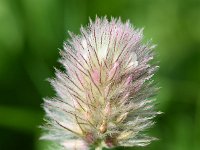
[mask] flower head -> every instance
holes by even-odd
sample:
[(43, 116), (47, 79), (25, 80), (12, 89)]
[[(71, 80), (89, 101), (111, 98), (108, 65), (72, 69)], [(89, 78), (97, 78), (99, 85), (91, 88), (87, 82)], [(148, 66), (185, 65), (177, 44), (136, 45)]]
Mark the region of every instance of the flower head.
[(64, 43), (64, 51), (61, 51), (61, 62), (66, 70), (63, 72), (56, 69), (56, 78), (51, 80), (51, 82), (57, 94), (56, 98), (45, 99), (44, 106), (46, 113), (46, 125), (43, 127), (48, 131), (43, 137), (43, 139), (54, 140), (67, 149), (87, 149), (90, 147), (104, 147), (111, 148), (117, 146), (144, 146), (150, 143), (154, 139), (143, 134), (143, 131), (150, 127), (153, 123), (152, 119), (159, 113), (154, 110), (152, 97), (157, 90), (154, 86), (151, 78), (157, 66), (151, 65), (149, 61), (153, 59), (152, 49), (155, 47), (149, 43), (142, 44), (143, 33), (141, 29), (134, 29), (129, 22), (122, 23), (120, 19), (113, 19), (109, 22), (106, 18), (96, 18), (95, 22), (90, 21), (90, 24), (85, 28), (81, 27), (81, 35), (77, 35), (71, 34), (71, 39)]

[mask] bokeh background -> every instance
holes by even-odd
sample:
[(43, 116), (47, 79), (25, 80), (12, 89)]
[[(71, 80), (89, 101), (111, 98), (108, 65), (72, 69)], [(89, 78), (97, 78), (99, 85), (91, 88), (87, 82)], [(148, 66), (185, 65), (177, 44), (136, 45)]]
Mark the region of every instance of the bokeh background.
[[(0, 0), (0, 150), (47, 150), (49, 143), (38, 140), (42, 131), (37, 127), (41, 124), (44, 113), (41, 107), (43, 97), (55, 95), (53, 91), (46, 79), (54, 76), (54, 71), (53, 67), (59, 67), (60, 65), (57, 61), (59, 57), (59, 48), (62, 48), (62, 42), (68, 38), (67, 30), (78, 33), (81, 25), (86, 25), (90, 16), (93, 20), (96, 15), (101, 16), (107, 15), (109, 19), (110, 16), (117, 17), (121, 16), (123, 21), (129, 19), (134, 26), (139, 28), (144, 27), (145, 39), (151, 39), (158, 45), (156, 49), (160, 63), (160, 69), (157, 74), (156, 79), (162, 88), (158, 96), (158, 109), (165, 113), (156, 118), (157, 124), (147, 133), (161, 139), (144, 148), (129, 148), (133, 150), (199, 150), (200, 144), (200, 0)], [(118, 148), (118, 150), (124, 150), (128, 148)]]

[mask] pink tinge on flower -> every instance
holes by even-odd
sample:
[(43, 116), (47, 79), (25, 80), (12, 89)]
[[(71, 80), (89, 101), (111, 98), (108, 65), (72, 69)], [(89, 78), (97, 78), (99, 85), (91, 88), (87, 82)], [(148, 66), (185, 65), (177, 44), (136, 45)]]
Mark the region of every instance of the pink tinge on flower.
[(94, 83), (98, 85), (100, 82), (100, 74), (98, 70), (96, 69), (92, 71), (91, 75), (94, 82)]
[(92, 144), (95, 140), (95, 138), (93, 134), (91, 133), (86, 133), (85, 137), (85, 141), (89, 144)]
[(113, 66), (109, 72), (108, 75), (108, 80), (110, 80), (114, 78), (115, 75), (116, 77), (119, 70), (119, 63), (117, 62), (115, 62)]
[(127, 87), (131, 84), (132, 80), (132, 75), (131, 75), (126, 79), (125, 83), (125, 87), (126, 85)]
[(105, 141), (105, 143), (107, 147), (107, 148), (111, 148), (114, 147), (115, 143), (115, 142), (112, 138), (108, 137), (107, 137)]

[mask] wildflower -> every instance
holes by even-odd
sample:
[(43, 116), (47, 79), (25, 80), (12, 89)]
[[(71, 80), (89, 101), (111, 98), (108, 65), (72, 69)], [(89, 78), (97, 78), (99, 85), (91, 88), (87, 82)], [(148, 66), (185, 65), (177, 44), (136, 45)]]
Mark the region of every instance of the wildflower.
[(106, 18), (101, 19), (97, 17), (95, 22), (90, 21), (90, 24), (85, 28), (81, 27), (81, 35), (75, 35), (71, 33), (71, 39), (64, 43), (64, 51), (61, 51), (62, 60), (60, 61), (66, 70), (63, 72), (56, 69), (56, 78), (51, 80), (51, 83), (57, 93), (56, 97), (49, 99), (45, 99), (44, 104), (44, 108), (46, 112), (46, 124), (43, 128), (48, 131), (42, 138), (56, 141), (66, 149), (88, 149), (91, 147), (98, 149), (105, 147), (110, 148), (118, 146), (144, 146), (150, 143), (154, 138), (144, 135), (143, 131), (154, 125), (152, 119), (159, 113), (154, 110), (152, 97), (157, 90), (154, 86), (151, 78), (157, 66), (149, 64), (153, 57), (153, 51), (154, 46), (150, 42), (146, 44), (142, 44), (142, 40), (143, 36), (142, 29), (134, 29), (129, 22), (122, 23), (120, 19), (113, 19), (109, 22)]

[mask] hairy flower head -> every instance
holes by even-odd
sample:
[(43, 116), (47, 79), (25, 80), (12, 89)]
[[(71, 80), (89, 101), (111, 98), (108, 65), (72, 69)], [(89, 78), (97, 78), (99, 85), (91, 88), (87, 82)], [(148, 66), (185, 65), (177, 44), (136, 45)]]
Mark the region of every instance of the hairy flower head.
[(96, 18), (95, 22), (90, 21), (90, 24), (85, 28), (81, 27), (81, 35), (75, 35), (71, 33), (71, 39), (64, 43), (64, 50), (60, 52), (62, 57), (61, 62), (65, 69), (64, 72), (56, 70), (56, 78), (51, 80), (51, 83), (57, 93), (56, 97), (49, 99), (45, 99), (44, 106), (46, 113), (46, 124), (43, 128), (48, 131), (42, 138), (56, 141), (66, 149), (78, 149), (82, 150), (91, 147), (104, 147), (111, 148), (117, 146), (145, 146), (155, 139), (145, 135), (142, 132), (154, 124), (152, 120), (158, 113), (154, 109), (153, 101), (152, 97), (155, 93), (157, 89), (155, 88), (152, 80), (150, 80), (157, 67), (149, 62), (153, 59), (153, 54), (152, 49), (155, 47), (149, 42), (146, 44), (142, 44), (143, 33), (141, 29), (134, 29), (129, 22), (122, 23), (120, 19), (113, 19), (109, 22), (106, 18)]

